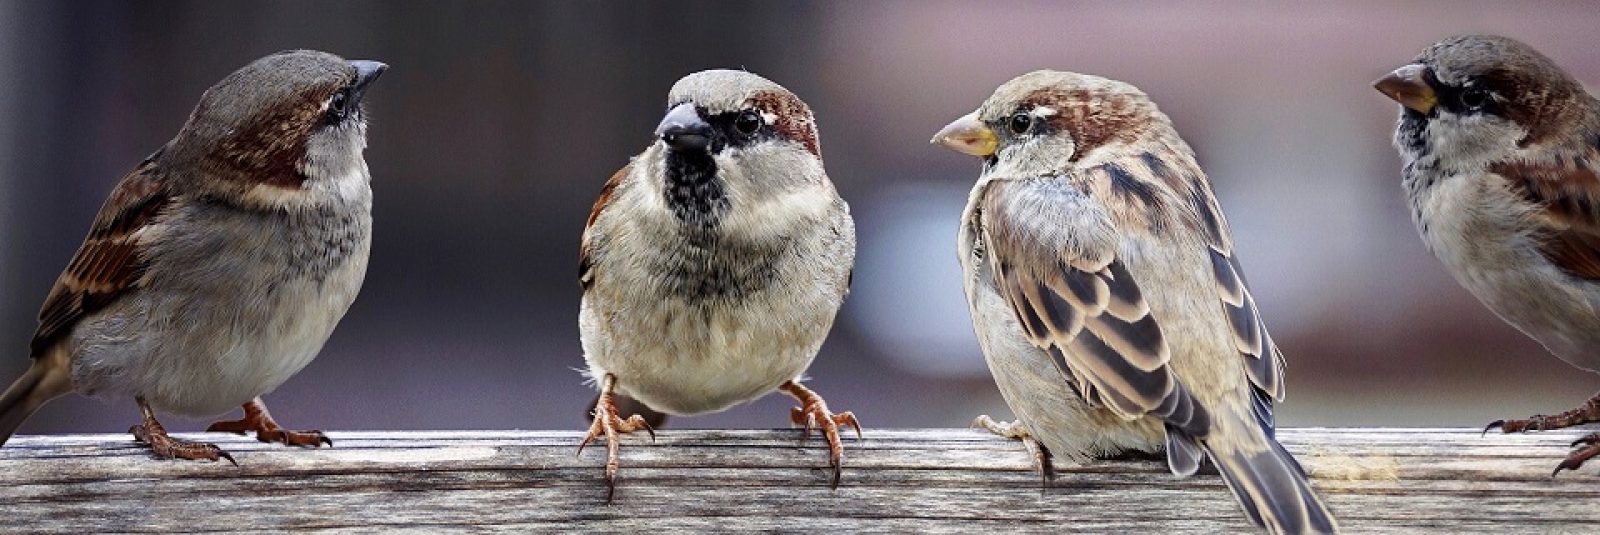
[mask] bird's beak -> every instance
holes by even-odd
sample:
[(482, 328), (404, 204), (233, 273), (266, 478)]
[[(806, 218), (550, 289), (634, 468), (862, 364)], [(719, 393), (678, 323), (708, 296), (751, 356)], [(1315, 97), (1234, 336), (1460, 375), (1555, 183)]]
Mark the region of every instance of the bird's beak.
[(674, 151), (705, 151), (711, 142), (713, 131), (711, 125), (701, 118), (694, 104), (684, 103), (671, 108), (655, 130), (656, 135)]
[(1373, 85), (1379, 91), (1405, 107), (1423, 114), (1428, 114), (1437, 103), (1437, 95), (1426, 80), (1427, 67), (1419, 64), (1408, 64), (1375, 81)]
[(353, 103), (359, 103), (367, 87), (388, 69), (388, 65), (381, 62), (366, 60), (353, 60), (348, 63), (356, 69), (356, 76), (352, 86), (350, 98)]
[(944, 127), (932, 138), (931, 143), (942, 145), (946, 147), (972, 156), (983, 157), (990, 157), (996, 152), (999, 140), (994, 132), (978, 119), (977, 113), (973, 112), (959, 118)]

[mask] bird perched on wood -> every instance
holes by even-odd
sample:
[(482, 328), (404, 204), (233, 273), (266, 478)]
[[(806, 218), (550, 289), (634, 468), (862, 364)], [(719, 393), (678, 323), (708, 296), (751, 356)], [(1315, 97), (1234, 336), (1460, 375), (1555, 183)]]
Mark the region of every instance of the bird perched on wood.
[(1242, 273), (1227, 224), (1206, 177), (1168, 119), (1144, 93), (1128, 83), (1075, 73), (1038, 70), (1006, 82), (974, 112), (951, 122), (933, 141), (984, 161), (964, 212), (959, 229), (959, 255), (973, 323), (987, 362), (1017, 422), (1002, 425), (980, 416), (978, 424), (1031, 445), (1046, 472), (1051, 454), (1076, 461), (1125, 453), (1166, 451), (1168, 466), (1179, 477), (1194, 474), (1203, 456), (1211, 458), (1251, 521), (1276, 533), (1331, 532), (1337, 525), (1294, 458), (1273, 438), (1272, 404), (1284, 394), (1282, 356), (1268, 335)]
[(209, 431), (254, 432), (261, 441), (308, 447), (332, 443), (319, 431), (285, 431), (272, 418), (260, 399), (313, 360), (357, 295), (366, 271), (371, 232), (369, 172), (362, 155), (367, 140), (362, 100), (369, 85), (388, 67), (375, 61), (347, 61), (325, 52), (285, 51), (252, 62), (209, 88), (177, 135), (116, 184), (82, 244), (46, 299), (32, 343), (33, 366), (0, 397), (0, 444), (43, 403), (72, 391), (99, 397), (136, 400), (144, 420), (130, 431), (159, 457), (214, 460), (233, 457), (216, 446), (170, 438), (153, 413), (156, 409), (194, 416), (216, 415), (243, 405), (244, 419), (213, 424)]
[(619, 434), (649, 428), (643, 416), (619, 414), (613, 396), (621, 393), (657, 411), (680, 416), (716, 412), (780, 389), (799, 400), (791, 419), (807, 429), (819, 428), (829, 443), (833, 485), (837, 485), (842, 455), (838, 426), (861, 427), (851, 412), (833, 413), (818, 395), (800, 384), (800, 377), (818, 352), (849, 286), (855, 251), (854, 227), (847, 205), (837, 194), (824, 169), (815, 120), (808, 106), (788, 90), (759, 76), (743, 71), (711, 70), (685, 76), (670, 89), (666, 114), (655, 131), (656, 140), (605, 183), (589, 217), (580, 249), (580, 328), (588, 375), (601, 389), (585, 444), (602, 436), (608, 445), (606, 472), (609, 499), (618, 465)]
[[(1547, 57), (1527, 45), (1505, 37), (1470, 35), (1448, 38), (1424, 50), (1414, 61), (1377, 80), (1374, 87), (1401, 105), (1394, 143), (1403, 161), (1403, 185), (1415, 224), (1427, 245), (1453, 276), (1488, 308), (1569, 364), (1591, 372), (1600, 371), (1600, 196), (1600, 101)], [(1579, 407), (1556, 415), (1497, 421), (1487, 427), (1508, 433), (1561, 428), (1600, 421), (1600, 394)], [(1575, 450), (1554, 470), (1575, 469), (1600, 453), (1600, 434), (1590, 434), (1573, 443)]]

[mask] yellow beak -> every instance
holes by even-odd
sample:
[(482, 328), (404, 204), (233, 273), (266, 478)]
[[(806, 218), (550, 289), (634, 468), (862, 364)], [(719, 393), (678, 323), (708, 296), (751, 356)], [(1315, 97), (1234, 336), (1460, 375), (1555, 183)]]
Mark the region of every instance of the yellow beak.
[(999, 141), (995, 133), (978, 119), (977, 113), (973, 112), (959, 118), (944, 127), (932, 138), (931, 143), (942, 145), (946, 147), (972, 156), (983, 157), (990, 157), (996, 152)]
[(1429, 113), (1437, 103), (1437, 96), (1426, 80), (1427, 67), (1419, 64), (1410, 64), (1399, 68), (1372, 83), (1376, 89), (1405, 107), (1424, 114)]

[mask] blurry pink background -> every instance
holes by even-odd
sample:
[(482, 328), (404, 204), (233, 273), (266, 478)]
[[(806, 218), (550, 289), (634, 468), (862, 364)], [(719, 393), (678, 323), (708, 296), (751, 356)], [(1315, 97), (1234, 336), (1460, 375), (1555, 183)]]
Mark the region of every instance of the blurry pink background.
[[(0, 0), (0, 348), (0, 373), (7, 381), (24, 368), (37, 307), (77, 245), (110, 187), (135, 163), (171, 138), (205, 87), (258, 56), (287, 48), (314, 48), (393, 65), (371, 94), (370, 162), (376, 194), (376, 240), (366, 288), (318, 360), (266, 400), (286, 426), (332, 429), (578, 428), (591, 390), (580, 383), (575, 254), (585, 216), (603, 181), (650, 141), (672, 81), (698, 69), (743, 67), (786, 85), (816, 110), (828, 171), (857, 216), (860, 240), (855, 289), (809, 376), (834, 408), (854, 410), (868, 427), (965, 426), (977, 413), (1007, 415), (973, 340), (954, 258), (956, 219), (979, 168), (975, 161), (927, 144), (936, 128), (976, 107), (1000, 82), (1038, 67), (1073, 70), (1127, 80), (1149, 92), (1199, 154), (1221, 198), (1271, 332), (1289, 357), (1289, 398), (1279, 411), (1281, 425), (1480, 425), (1494, 419), (1567, 409), (1600, 388), (1600, 377), (1568, 367), (1500, 321), (1455, 284), (1419, 242), (1402, 204), (1397, 157), (1389, 143), (1397, 108), (1368, 85), (1439, 38), (1465, 32), (1497, 32), (1530, 42), (1584, 81), (1600, 83), (1600, 8), (1584, 2), (1104, 3), (1010, 2), (537, 2), (42, 3)], [(46, 407), (22, 432), (121, 432), (137, 417), (132, 402), (70, 397)], [(772, 397), (721, 414), (674, 420), (673, 427), (783, 427), (789, 400)], [(194, 431), (204, 424), (172, 418), (169, 427)]]

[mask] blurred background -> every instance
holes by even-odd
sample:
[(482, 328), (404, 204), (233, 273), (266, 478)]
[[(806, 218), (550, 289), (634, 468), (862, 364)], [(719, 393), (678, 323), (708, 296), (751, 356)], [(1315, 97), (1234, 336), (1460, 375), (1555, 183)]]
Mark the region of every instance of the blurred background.
[[(322, 429), (580, 428), (592, 390), (580, 382), (575, 255), (587, 212), (604, 180), (649, 142), (675, 79), (705, 68), (746, 68), (787, 86), (816, 110), (828, 171), (856, 215), (860, 242), (854, 290), (809, 375), (834, 408), (854, 410), (868, 427), (964, 426), (977, 414), (1008, 415), (972, 337), (955, 257), (956, 222), (979, 163), (927, 143), (935, 129), (976, 107), (999, 84), (1030, 69), (1055, 68), (1100, 74), (1140, 85), (1173, 119), (1213, 178), (1272, 334), (1289, 357), (1289, 397), (1279, 412), (1282, 425), (1468, 425), (1573, 407), (1600, 387), (1600, 377), (1568, 367), (1497, 319), (1454, 283), (1417, 237), (1404, 208), (1391, 134), (1397, 108), (1369, 85), (1440, 37), (1463, 32), (1497, 32), (1530, 42), (1582, 80), (1600, 83), (1600, 12), (1592, 3), (1408, 2), (1279, 3), (835, 2), (29, 2), (0, 0), (0, 348), (0, 374), (6, 382), (24, 369), (37, 309), (115, 181), (174, 134), (205, 87), (257, 57), (286, 48), (313, 48), (393, 65), (370, 94), (370, 166), (374, 175), (376, 234), (365, 290), (317, 360), (266, 400), (285, 426)], [(134, 403), (68, 397), (46, 407), (21, 432), (120, 432), (137, 418)], [(674, 420), (673, 427), (786, 427), (789, 400), (776, 395), (721, 414)], [(206, 423), (168, 418), (174, 430), (199, 430)]]

